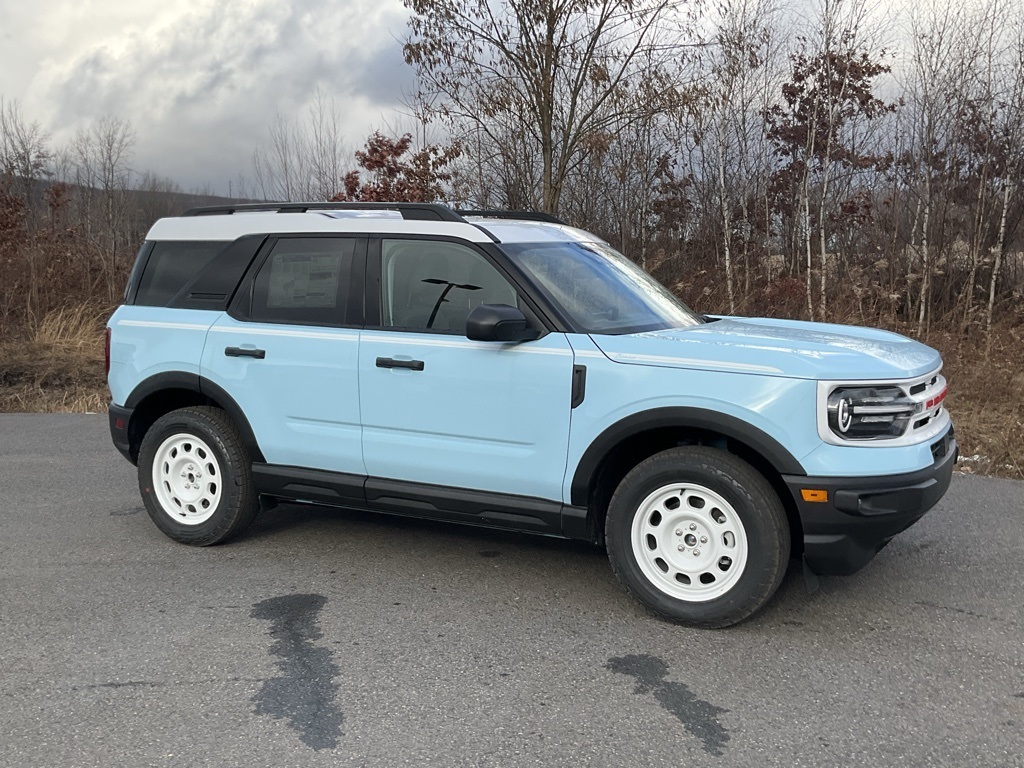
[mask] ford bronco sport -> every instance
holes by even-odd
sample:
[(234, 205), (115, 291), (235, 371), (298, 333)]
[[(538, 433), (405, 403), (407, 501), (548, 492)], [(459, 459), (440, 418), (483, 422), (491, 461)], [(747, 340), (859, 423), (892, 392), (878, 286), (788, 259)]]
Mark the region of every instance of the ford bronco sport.
[(686, 624), (713, 628), (733, 624), (756, 612), (775, 592), (793, 555), (815, 574), (852, 574), (935, 504), (948, 488), (957, 453), (938, 353), (918, 342), (881, 330), (783, 320), (700, 316), (599, 238), (543, 215), (454, 211), (440, 204), (280, 204), (197, 209), (155, 222), (138, 256), (124, 298), (107, 326), (111, 435), (118, 450), (138, 467), (139, 488), (152, 521), (167, 535), (186, 544), (211, 545), (241, 533), (264, 502), (283, 500), (342, 506), (573, 538), (605, 545), (614, 571), (629, 592), (658, 615)]

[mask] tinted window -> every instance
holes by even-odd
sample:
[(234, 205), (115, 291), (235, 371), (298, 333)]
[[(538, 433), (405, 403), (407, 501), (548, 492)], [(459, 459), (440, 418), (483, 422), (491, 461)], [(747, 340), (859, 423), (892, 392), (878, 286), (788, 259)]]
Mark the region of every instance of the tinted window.
[(503, 276), (480, 255), (468, 247), (441, 241), (385, 240), (382, 245), (382, 313), (384, 326), (415, 330), (430, 330), (464, 334), (469, 312), (478, 305), (498, 303), (517, 306), (517, 293)]
[(286, 238), (278, 241), (257, 275), (253, 290), (250, 316), (252, 320), (266, 322), (331, 325), (345, 324), (348, 294), (356, 241), (351, 238)]
[(135, 304), (150, 306), (166, 306), (179, 290), (209, 264), (215, 256), (229, 244), (224, 242), (186, 241), (154, 242), (135, 299)]

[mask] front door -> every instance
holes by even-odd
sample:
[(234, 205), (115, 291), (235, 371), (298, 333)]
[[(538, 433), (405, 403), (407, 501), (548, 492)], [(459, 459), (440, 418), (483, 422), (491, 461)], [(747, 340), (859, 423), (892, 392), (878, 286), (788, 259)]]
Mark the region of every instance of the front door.
[(427, 239), (383, 239), (379, 250), (380, 327), (364, 329), (359, 350), (359, 374), (363, 429), (363, 454), (367, 472), (372, 477), (561, 501), (569, 430), (573, 360), (573, 352), (564, 334), (550, 333), (537, 340), (517, 344), (470, 341), (465, 335), (466, 316), (479, 303), (524, 306), (513, 285), (481, 252), (465, 244)]

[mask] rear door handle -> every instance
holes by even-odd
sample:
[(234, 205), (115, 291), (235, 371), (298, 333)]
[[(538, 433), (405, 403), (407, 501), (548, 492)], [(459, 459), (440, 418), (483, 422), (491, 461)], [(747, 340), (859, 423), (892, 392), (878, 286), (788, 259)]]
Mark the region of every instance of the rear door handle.
[(227, 357), (250, 357), (258, 359), (263, 359), (267, 356), (265, 350), (261, 349), (258, 349), (235, 347), (226, 347), (224, 353)]
[(418, 371), (423, 371), (425, 366), (424, 361), (418, 360), (399, 360), (391, 358), (376, 357), (376, 367), (383, 368), (400, 368)]

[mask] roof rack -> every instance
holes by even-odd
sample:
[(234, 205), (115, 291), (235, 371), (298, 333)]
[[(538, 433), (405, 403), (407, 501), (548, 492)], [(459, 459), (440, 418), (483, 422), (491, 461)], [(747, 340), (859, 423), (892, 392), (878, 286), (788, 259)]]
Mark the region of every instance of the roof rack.
[(453, 222), (466, 223), (464, 218), (445, 205), (434, 203), (379, 202), (329, 202), (299, 203), (269, 202), (264, 203), (201, 207), (186, 210), (181, 216), (186, 217), (218, 215), (229, 215), (240, 212), (255, 212), (260, 211), (280, 213), (304, 213), (310, 211), (352, 210), (379, 211), (399, 211), (403, 219), (414, 220)]
[(453, 212), (463, 217), (468, 216), (476, 216), (503, 219), (513, 219), (537, 221), (563, 225), (567, 225), (567, 222), (551, 214), (541, 212), (525, 211), (499, 210), (469, 210), (457, 209)]

